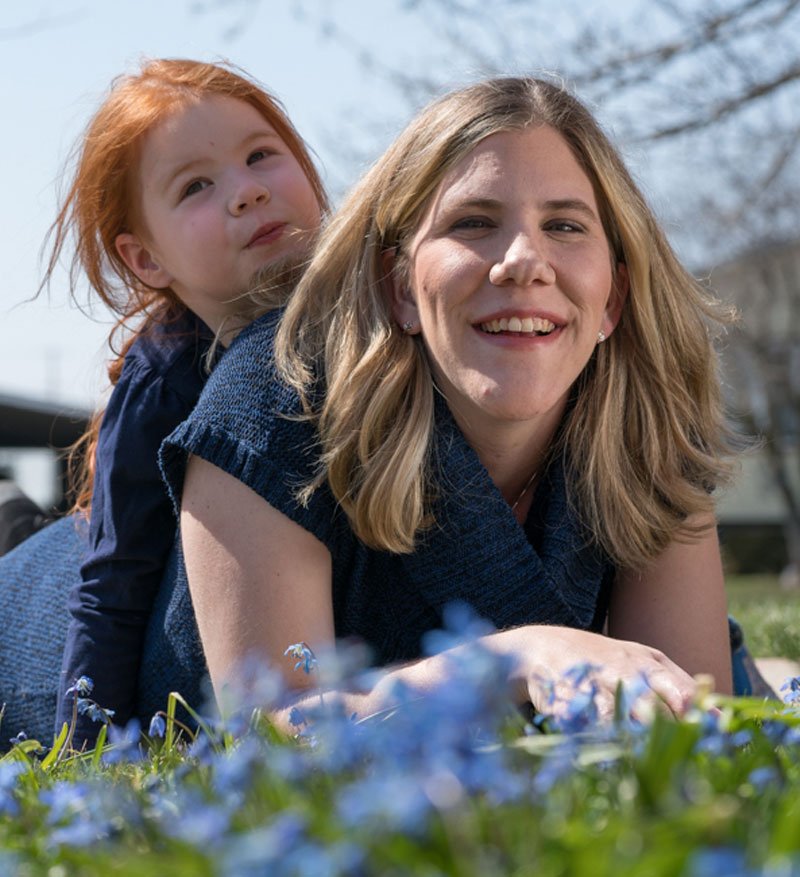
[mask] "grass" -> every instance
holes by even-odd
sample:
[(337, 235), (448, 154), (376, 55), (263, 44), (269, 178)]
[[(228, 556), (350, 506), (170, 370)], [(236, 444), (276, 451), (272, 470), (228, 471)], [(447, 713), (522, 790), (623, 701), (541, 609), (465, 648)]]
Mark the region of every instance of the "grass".
[(739, 621), (745, 633), (746, 642), (751, 653), (758, 657), (783, 657), (800, 661), (800, 591), (786, 591), (781, 589), (777, 576), (765, 575), (730, 576), (726, 577), (726, 588), (729, 612)]
[[(161, 724), (139, 745), (138, 729), (108, 731), (112, 744), (84, 754), (65, 753), (67, 728), (49, 752), (23, 740), (0, 760), (0, 875), (163, 877), (360, 877), (413, 875), (467, 877), (563, 877), (566, 873), (599, 877), (759, 877), (800, 874), (800, 690), (790, 692), (791, 704), (700, 693), (698, 705), (678, 721), (663, 712), (635, 707), (648, 688), (640, 682), (616, 692), (614, 723), (598, 723), (592, 666), (575, 668), (552, 693), (553, 717), (529, 724), (506, 697), (507, 665), (476, 646), (453, 654), (451, 672), (431, 698), (400, 688), (393, 708), (356, 722), (329, 695), (295, 718), (296, 738), (281, 735), (260, 711), (246, 706), (223, 725), (209, 719), (198, 736), (179, 730), (174, 718), (179, 696), (172, 694)], [(784, 595), (774, 580), (730, 579), (731, 608), (744, 620), (748, 639), (769, 655), (795, 647), (782, 635), (800, 626), (786, 621), (788, 608), (800, 618), (800, 595)], [(302, 643), (291, 648), (302, 668), (317, 661)], [(773, 631), (765, 621), (773, 611), (781, 621)]]

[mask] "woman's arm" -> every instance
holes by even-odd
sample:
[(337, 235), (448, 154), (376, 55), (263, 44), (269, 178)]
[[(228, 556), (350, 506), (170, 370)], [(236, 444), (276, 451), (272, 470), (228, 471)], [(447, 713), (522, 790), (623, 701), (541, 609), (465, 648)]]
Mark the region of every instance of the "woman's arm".
[[(236, 663), (254, 652), (281, 670), (287, 685), (296, 690), (293, 700), (271, 714), (276, 723), (288, 730), (290, 708), (308, 698), (313, 678), (293, 671), (294, 658), (284, 657), (285, 647), (302, 640), (321, 653), (334, 644), (330, 554), (324, 544), (233, 477), (201, 459), (192, 456), (187, 467), (181, 515), (181, 533), (192, 598), (211, 678), (217, 694), (235, 671)], [(674, 711), (681, 712), (695, 691), (691, 678), (657, 650), (634, 642), (621, 642), (584, 631), (538, 624), (502, 631), (483, 637), (482, 644), (491, 651), (515, 659), (509, 683), (511, 696), (519, 703), (529, 700), (539, 709), (547, 708), (541, 678), (558, 679), (575, 664), (588, 661), (601, 666), (599, 703), (601, 712), (611, 712), (617, 679), (632, 679), (643, 670)], [(444, 680), (448, 672), (448, 654), (443, 654), (388, 669), (373, 689), (341, 691), (349, 710), (365, 716), (385, 706), (394, 682), (400, 680), (426, 694)]]
[(312, 683), (304, 674), (292, 674), (294, 660), (282, 654), (288, 645), (305, 640), (316, 652), (331, 647), (334, 641), (331, 587), (331, 559), (327, 548), (316, 537), (289, 519), (243, 483), (212, 464), (192, 455), (187, 465), (181, 509), (181, 535), (191, 595), (211, 679), (217, 695), (239, 661), (254, 653), (282, 671), (288, 684), (295, 687)]
[(648, 569), (640, 573), (624, 572), (619, 575), (614, 586), (609, 612), (609, 632), (612, 637), (644, 643), (662, 651), (690, 674), (709, 673), (714, 677), (716, 689), (723, 693), (732, 693), (730, 649), (724, 583), (716, 528), (712, 526), (691, 542), (674, 541)]

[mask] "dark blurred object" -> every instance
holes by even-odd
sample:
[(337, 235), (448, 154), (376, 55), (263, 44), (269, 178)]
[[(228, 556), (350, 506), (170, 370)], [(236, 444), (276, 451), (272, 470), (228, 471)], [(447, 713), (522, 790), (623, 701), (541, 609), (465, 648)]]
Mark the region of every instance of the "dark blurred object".
[(0, 479), (0, 556), (7, 553), (17, 545), (52, 521), (52, 517), (46, 513), (13, 482), (5, 479)]
[[(26, 449), (39, 448), (55, 451), (59, 461), (58, 482), (54, 494), (57, 498), (53, 512), (66, 512), (68, 487), (66, 452), (86, 431), (91, 415), (89, 411), (69, 407), (59, 403), (36, 400), (4, 394), (0, 394), (0, 448)], [(3, 472), (1, 478), (9, 473)]]

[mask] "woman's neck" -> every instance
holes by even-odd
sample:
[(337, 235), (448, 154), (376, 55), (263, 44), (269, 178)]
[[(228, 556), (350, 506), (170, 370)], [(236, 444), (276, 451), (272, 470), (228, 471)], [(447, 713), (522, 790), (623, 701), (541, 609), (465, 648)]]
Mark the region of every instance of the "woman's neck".
[(472, 419), (468, 422), (451, 408), (454, 419), (487, 471), (490, 477), (514, 511), (520, 521), (524, 521), (537, 483), (563, 415), (563, 408), (552, 410), (536, 419), (524, 421), (488, 422), (480, 425)]

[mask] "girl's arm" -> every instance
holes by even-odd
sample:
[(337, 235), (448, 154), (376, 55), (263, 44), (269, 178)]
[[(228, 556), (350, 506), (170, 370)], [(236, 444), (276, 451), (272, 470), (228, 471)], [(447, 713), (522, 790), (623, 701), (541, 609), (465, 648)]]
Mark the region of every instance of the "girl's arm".
[[(304, 640), (317, 653), (334, 646), (331, 565), (329, 550), (315, 537), (281, 513), (241, 482), (204, 460), (190, 456), (184, 484), (181, 523), (185, 559), (193, 604), (212, 682), (218, 696), (240, 660), (253, 653), (281, 669), (287, 686), (296, 690), (292, 701), (273, 713), (273, 720), (288, 730), (289, 709), (311, 695), (306, 689), (317, 682), (304, 674), (293, 672), (295, 659), (283, 656), (287, 645)], [(546, 708), (545, 691), (540, 681), (545, 676), (556, 680), (575, 664), (588, 661), (602, 666), (600, 702), (601, 712), (613, 710), (614, 691), (619, 678), (631, 679), (643, 670), (676, 713), (686, 707), (695, 689), (691, 678), (657, 650), (631, 642), (622, 642), (584, 631), (545, 625), (530, 625), (486, 635), (481, 643), (493, 652), (514, 657), (514, 668), (509, 679), (510, 692), (517, 702), (531, 701), (536, 708)], [(426, 694), (444, 679), (448, 671), (447, 653), (389, 668), (373, 689), (341, 691), (348, 711), (365, 716), (385, 706), (393, 683), (398, 679)]]
[(693, 541), (674, 541), (646, 571), (620, 573), (614, 586), (609, 612), (609, 632), (612, 637), (635, 640), (661, 650), (690, 674), (710, 673), (714, 678), (717, 691), (731, 694), (732, 686), (730, 650), (724, 582), (716, 529), (709, 517), (712, 526)]

